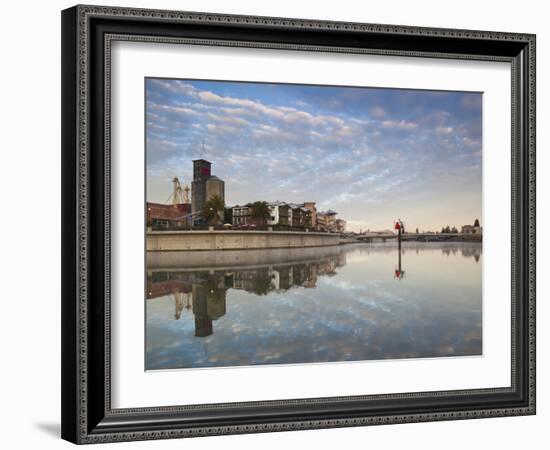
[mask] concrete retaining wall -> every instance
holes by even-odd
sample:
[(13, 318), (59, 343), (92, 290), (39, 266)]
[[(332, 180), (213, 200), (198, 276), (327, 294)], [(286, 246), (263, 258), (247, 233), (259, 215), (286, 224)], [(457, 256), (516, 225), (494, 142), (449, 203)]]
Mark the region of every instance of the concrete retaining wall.
[(147, 251), (171, 251), (194, 250), (235, 250), (258, 249), (293, 248), (316, 247), (338, 245), (339, 241), (338, 235), (325, 233), (253, 231), (152, 231), (147, 233)]
[[(157, 271), (178, 271), (219, 270), (254, 269), (277, 265), (302, 264), (321, 261), (339, 257), (345, 252), (349, 250), (349, 246), (331, 246), (299, 248), (232, 250), (219, 251), (215, 250), (205, 251), (189, 251), (147, 252), (147, 270), (152, 272)], [(366, 244), (354, 244), (364, 249)]]

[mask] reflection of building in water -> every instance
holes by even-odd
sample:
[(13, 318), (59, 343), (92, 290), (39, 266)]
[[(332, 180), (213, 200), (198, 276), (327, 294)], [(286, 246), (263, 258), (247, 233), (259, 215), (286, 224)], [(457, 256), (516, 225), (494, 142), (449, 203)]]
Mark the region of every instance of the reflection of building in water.
[(193, 285), (192, 289), (193, 303), (193, 312), (195, 316), (195, 336), (204, 337), (213, 333), (213, 327), (212, 322), (225, 315), (226, 309), (226, 293), (227, 289), (224, 285), (222, 276), (219, 280), (212, 276), (205, 285)]
[(174, 301), (175, 312), (174, 317), (179, 320), (184, 310), (188, 310), (194, 314), (195, 327), (195, 337), (205, 337), (213, 334), (214, 330), (213, 322), (225, 315), (226, 311), (226, 295), (228, 289), (237, 289), (255, 293), (257, 295), (266, 295), (271, 292), (283, 292), (294, 287), (316, 288), (318, 276), (333, 276), (338, 269), (346, 264), (345, 252), (315, 261), (248, 268), (236, 268), (214, 271), (203, 270), (174, 272), (152, 272), (148, 274), (147, 285), (147, 298), (152, 299), (171, 295)]
[(480, 246), (463, 246), (465, 247), (461, 248), (461, 252), (462, 256), (467, 257), (473, 257), (476, 262), (479, 262), (481, 255), (482, 251), (482, 247)]
[(280, 289), (280, 275), (279, 271), (275, 270), (271, 267), (270, 266), (270, 271), (271, 281), (270, 279), (271, 290), (275, 290), (276, 291)]
[(473, 257), (476, 262), (479, 262), (482, 252), (482, 245), (464, 245), (462, 246), (445, 246), (441, 249), (442, 253), (448, 256), (452, 254), (455, 255), (460, 251), (461, 255), (466, 258)]
[(173, 294), (175, 305), (175, 319), (179, 321), (182, 312), (184, 308), (188, 310), (192, 307), (191, 293), (176, 292)]
[(233, 272), (233, 283), (232, 287), (235, 289), (240, 289), (252, 292), (258, 295), (264, 295), (273, 289), (272, 281), (273, 275), (273, 268), (265, 267), (246, 270), (241, 270)]
[(280, 266), (273, 266), (243, 270), (238, 270), (233, 273), (233, 283), (232, 288), (244, 290), (260, 295), (265, 295), (272, 291), (284, 291), (289, 289), (293, 286), (297, 286), (314, 287), (316, 283), (316, 264), (312, 263)]
[(311, 264), (308, 268), (308, 273), (307, 278), (302, 285), (303, 287), (308, 288), (315, 288), (318, 276), (318, 268), (316, 264)]
[(237, 270), (233, 272), (233, 283), (232, 288), (245, 290), (260, 295), (265, 295), (272, 291), (282, 292), (294, 287), (301, 287), (312, 288), (316, 287), (317, 280), (319, 276), (332, 276), (336, 273), (337, 268), (345, 266), (345, 253), (325, 260), (299, 264), (279, 265), (257, 268), (246, 270)]

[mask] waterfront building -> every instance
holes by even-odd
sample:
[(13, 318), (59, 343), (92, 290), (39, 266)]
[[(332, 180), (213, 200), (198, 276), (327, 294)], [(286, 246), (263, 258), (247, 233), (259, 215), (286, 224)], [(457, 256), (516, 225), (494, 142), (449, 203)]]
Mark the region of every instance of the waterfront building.
[(341, 233), (345, 232), (346, 230), (346, 221), (342, 219), (336, 219), (335, 222), (335, 231)]
[(482, 228), (481, 226), (467, 225), (463, 225), (461, 229), (461, 234), (471, 234), (482, 235)]
[(311, 228), (315, 230), (317, 227), (317, 214), (316, 203), (314, 202), (304, 202), (303, 207), (307, 209), (311, 212)]
[(312, 226), (311, 211), (303, 206), (302, 204), (289, 203), (289, 222), (292, 228), (301, 229), (310, 229)]
[(337, 232), (336, 225), (336, 218), (337, 212), (330, 210), (319, 212), (317, 214), (317, 227), (318, 231), (331, 232)]
[(269, 226), (279, 225), (283, 227), (287, 227), (291, 226), (290, 218), (290, 214), (291, 208), (287, 203), (279, 201), (269, 202), (268, 205), (271, 215), (268, 221)]
[(188, 216), (191, 212), (191, 206), (189, 203), (165, 204), (147, 202), (146, 220), (147, 226), (156, 229), (180, 227), (182, 228), (188, 225)]
[(300, 216), (301, 227), (308, 230), (312, 228), (312, 212), (308, 209), (304, 207), (301, 208), (301, 218)]
[(220, 179), (216, 176), (210, 176), (206, 181), (206, 193), (205, 200), (207, 201), (214, 196), (218, 196), (224, 200), (225, 194), (225, 186), (224, 181)]
[(322, 212), (318, 212), (316, 216), (316, 222), (317, 224), (316, 231), (322, 231), (320, 232), (327, 231), (326, 223), (326, 219), (324, 213)]
[(246, 205), (242, 206), (237, 205), (231, 208), (232, 214), (232, 225), (237, 226), (249, 225), (251, 217), (251, 207)]
[[(206, 202), (215, 196), (219, 196), (223, 200), (225, 200), (225, 185), (224, 181), (211, 174), (211, 167), (212, 163), (203, 159), (193, 160), (193, 180), (191, 184), (191, 209), (194, 217), (198, 217), (202, 211)], [(220, 211), (220, 221), (223, 221), (223, 211)]]
[[(297, 204), (290, 204), (285, 202), (277, 201), (267, 203), (271, 215), (267, 221), (267, 226), (279, 226), (283, 228), (311, 228), (310, 212)], [(235, 226), (260, 226), (257, 220), (253, 218), (252, 204), (248, 204), (241, 206), (238, 205), (231, 208), (232, 216), (232, 224)]]
[(321, 212), (317, 212), (315, 202), (293, 203), (281, 201), (275, 201), (273, 202), (267, 202), (270, 214), (267, 223), (260, 224), (253, 218), (252, 203), (241, 206), (237, 205), (231, 208), (231, 222), (233, 226), (241, 227), (266, 225), (270, 227), (277, 227), (280, 229), (291, 229), (305, 231), (305, 230), (331, 232), (344, 232), (346, 227), (346, 221), (342, 219), (336, 219), (337, 212), (330, 210)]

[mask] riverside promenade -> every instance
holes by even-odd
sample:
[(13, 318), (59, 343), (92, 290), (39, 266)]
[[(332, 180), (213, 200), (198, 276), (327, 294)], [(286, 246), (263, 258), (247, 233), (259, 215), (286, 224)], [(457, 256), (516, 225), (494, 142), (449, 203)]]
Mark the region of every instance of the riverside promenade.
[(208, 230), (199, 231), (147, 231), (146, 247), (148, 252), (180, 251), (235, 250), (263, 249), (302, 248), (331, 246), (339, 244), (339, 234), (311, 232), (265, 231)]

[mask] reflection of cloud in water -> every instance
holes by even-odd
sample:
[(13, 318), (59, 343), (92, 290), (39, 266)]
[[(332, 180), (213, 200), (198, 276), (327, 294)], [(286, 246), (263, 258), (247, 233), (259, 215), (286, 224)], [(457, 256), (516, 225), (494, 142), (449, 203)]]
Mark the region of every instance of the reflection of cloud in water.
[[(277, 264), (249, 269), (195, 271), (190, 270), (152, 273), (148, 279), (147, 322), (147, 365), (149, 369), (362, 360), (410, 358), (481, 354), (481, 265), (476, 262), (475, 255), (481, 256), (481, 244), (431, 244), (405, 243), (402, 257), (408, 276), (399, 282), (392, 277), (398, 256), (395, 245), (342, 246), (338, 254), (304, 263)], [(185, 292), (192, 297), (192, 308), (180, 308), (179, 320), (174, 319), (174, 292)], [(197, 334), (197, 316), (201, 317), (200, 328)]]

